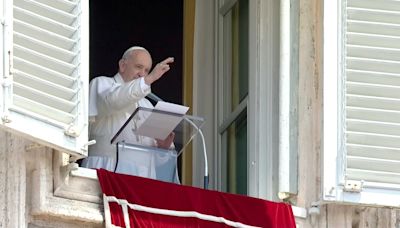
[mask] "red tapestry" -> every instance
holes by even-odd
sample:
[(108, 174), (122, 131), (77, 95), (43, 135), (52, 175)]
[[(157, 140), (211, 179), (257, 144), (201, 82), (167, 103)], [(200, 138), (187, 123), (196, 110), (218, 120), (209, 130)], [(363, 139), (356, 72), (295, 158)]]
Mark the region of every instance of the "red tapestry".
[(292, 228), (296, 227), (292, 210), (289, 204), (273, 202), (251, 197), (208, 190), (187, 186), (180, 185), (134, 176), (119, 174), (100, 169), (96, 172), (103, 192), (106, 223), (106, 227), (212, 227), (263, 227), (280, 228), (285, 227)]

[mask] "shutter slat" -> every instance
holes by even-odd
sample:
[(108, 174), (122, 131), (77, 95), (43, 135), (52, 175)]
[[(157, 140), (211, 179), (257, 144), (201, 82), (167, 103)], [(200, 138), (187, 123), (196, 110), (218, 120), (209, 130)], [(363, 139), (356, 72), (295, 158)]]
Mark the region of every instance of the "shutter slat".
[(34, 89), (43, 91), (51, 95), (59, 97), (66, 100), (74, 100), (74, 98), (77, 92), (76, 90), (66, 87), (62, 87), (61, 85), (47, 81), (44, 80), (28, 74), (19, 71), (14, 73), (14, 81), (20, 84), (26, 84), (30, 86), (30, 87)]
[[(42, 103), (44, 105), (66, 112), (70, 113), (74, 113), (74, 108), (75, 110), (76, 103), (72, 102), (73, 101), (66, 100), (56, 96), (52, 96), (49, 94), (39, 90), (36, 90), (32, 88), (16, 82), (13, 85), (14, 93), (19, 96), (27, 98), (27, 99)], [(29, 109), (32, 107), (25, 107), (23, 108)]]
[[(356, 45), (347, 45), (347, 56), (350, 57), (376, 59), (394, 61), (400, 61), (400, 49), (381, 48), (377, 47), (372, 47)], [(400, 27), (399, 30), (400, 32)]]
[(362, 169), (366, 170), (375, 171), (392, 172), (400, 174), (400, 161), (383, 159), (379, 159), (362, 157), (352, 156), (348, 156), (347, 158), (347, 162), (349, 169)]
[(30, 37), (37, 40), (42, 40), (40, 41), (45, 42), (58, 47), (68, 50), (72, 50), (74, 46), (76, 41), (72, 39), (65, 37), (59, 35), (50, 31), (42, 29), (38, 27), (18, 20), (14, 20), (14, 28), (17, 32), (25, 34)]
[(370, 96), (348, 95), (346, 97), (346, 106), (350, 108), (351, 107), (355, 107), (372, 109), (383, 110), (400, 111), (400, 99), (391, 99), (376, 97)]
[(396, 11), (382, 10), (371, 9), (361, 8), (348, 8), (347, 14), (348, 22), (351, 21), (361, 21), (370, 22), (385, 23), (392, 24), (392, 23), (400, 20), (400, 13)]
[(351, 132), (366, 133), (372, 133), (386, 135), (396, 136), (400, 136), (400, 124), (389, 123), (385, 122), (370, 121), (366, 121), (354, 119), (347, 119), (347, 131)]
[(400, 123), (400, 111), (396, 111), (386, 110), (376, 109), (364, 108), (347, 106), (346, 109), (346, 118), (352, 119), (356, 119), (372, 121), (390, 122), (395, 123)]
[(347, 139), (347, 143), (356, 144), (360, 144), (372, 146), (378, 146), (383, 147), (388, 146), (386, 147), (400, 148), (400, 136), (394, 136), (385, 134), (365, 133), (347, 131), (346, 135)]
[(381, 72), (376, 72), (361, 70), (346, 69), (346, 71), (347, 81), (352, 82), (359, 82), (372, 83), (384, 85), (389, 85), (400, 86), (400, 75)]
[[(396, 24), (382, 23), (371, 22), (357, 21), (350, 20), (349, 22), (348, 20), (348, 32), (358, 33), (365, 34), (374, 34), (392, 36), (400, 36), (400, 25)], [(374, 27), (373, 31), (370, 27)], [(400, 21), (400, 16), (399, 19)]]
[(73, 13), (73, 11), (76, 7), (77, 3), (77, 1), (63, 0), (35, 0), (43, 5), (46, 5), (63, 11), (69, 13)]
[(348, 179), (356, 180), (360, 180), (374, 182), (387, 183), (396, 184), (400, 184), (400, 174), (398, 173), (389, 172), (375, 171), (366, 170), (352, 169), (347, 169), (346, 174)]
[(370, 96), (386, 98), (393, 99), (400, 99), (400, 87), (398, 86), (380, 85), (368, 83), (351, 82), (347, 82), (346, 84), (347, 94), (352, 95), (359, 95)]
[(368, 46), (386, 48), (400, 49), (400, 37), (398, 36), (390, 36), (371, 34), (367, 34), (351, 32), (347, 32), (347, 44), (350, 45), (357, 45)]
[(373, 0), (348, 0), (347, 2), (347, 6), (348, 8), (353, 7), (368, 9), (376, 10), (395, 11), (400, 11), (400, 2), (397, 0), (379, 0), (381, 1)]
[(395, 61), (381, 60), (375, 59), (359, 58), (349, 57), (346, 59), (347, 69), (360, 70), (364, 70), (378, 72), (397, 74), (400, 74), (400, 61)]
[(16, 32), (14, 34), (14, 42), (15, 44), (20, 46), (27, 47), (32, 50), (43, 54), (44, 55), (58, 59), (61, 61), (68, 62), (73, 62), (75, 57), (77, 56), (77, 53), (57, 47), (58, 46), (51, 45), (42, 41), (33, 39), (30, 37), (26, 35)]
[(75, 79), (71, 77), (41, 66), (33, 64), (21, 58), (15, 57), (14, 58), (14, 67), (16, 72), (21, 71), (42, 79), (50, 82), (59, 84), (65, 87), (74, 88), (76, 83)]
[(356, 156), (373, 158), (382, 159), (392, 159), (400, 161), (400, 149), (396, 148), (387, 147), (371, 146), (359, 144), (354, 144), (348, 143), (347, 146), (347, 154), (351, 156)]
[(48, 5), (42, 4), (41, 3), (37, 1), (27, 0), (14, 0), (14, 6), (24, 9), (25, 9), (33, 13), (40, 15), (44, 15), (50, 19), (66, 25), (73, 25), (74, 22), (76, 18), (76, 15), (54, 8)]
[(60, 35), (66, 37), (72, 37), (76, 30), (75, 28), (55, 21), (43, 16), (35, 14), (30, 11), (16, 7), (14, 9), (14, 18), (29, 24), (32, 24), (42, 29), (48, 30), (52, 32)]
[(74, 121), (75, 115), (69, 114), (71, 113), (61, 111), (61, 110), (50, 107), (42, 104), (43, 103), (37, 102), (14, 94), (13, 101), (15, 103), (16, 107), (29, 107), (29, 110), (25, 109), (17, 108), (20, 112), (26, 113), (32, 116), (40, 115), (43, 119), (43, 116), (50, 118), (48, 121), (51, 122), (57, 121), (66, 124), (72, 123)]
[(14, 53), (15, 57), (18, 57), (23, 58), (30, 63), (42, 66), (42, 67), (57, 71), (63, 74), (68, 75), (72, 75), (72, 74), (76, 68), (76, 66), (72, 64), (67, 63), (43, 54), (39, 53), (27, 48), (18, 45), (14, 45)]

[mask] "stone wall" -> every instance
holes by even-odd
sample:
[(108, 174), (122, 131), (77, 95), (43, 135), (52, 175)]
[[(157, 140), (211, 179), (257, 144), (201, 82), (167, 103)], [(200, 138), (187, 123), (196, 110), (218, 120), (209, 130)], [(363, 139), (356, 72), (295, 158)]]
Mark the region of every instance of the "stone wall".
[(70, 170), (76, 167), (68, 164), (68, 160), (62, 159), (65, 155), (52, 149), (37, 144), (26, 140), (19, 136), (11, 133), (0, 130), (0, 203), (0, 228), (47, 227), (69, 228), (78, 227), (103, 227), (103, 209), (100, 189), (97, 180), (70, 175)]

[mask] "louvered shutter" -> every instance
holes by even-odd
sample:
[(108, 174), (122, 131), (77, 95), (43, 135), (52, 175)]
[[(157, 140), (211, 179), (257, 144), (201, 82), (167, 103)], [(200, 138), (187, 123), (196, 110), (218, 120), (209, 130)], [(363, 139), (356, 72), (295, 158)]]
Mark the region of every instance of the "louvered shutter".
[[(343, 20), (339, 25), (338, 60), (338, 89), (337, 104), (325, 102), (325, 107), (338, 105), (337, 124), (338, 139), (335, 152), (325, 146), (324, 157), (337, 160), (338, 166), (329, 165), (329, 161), (325, 160), (325, 166), (330, 166), (331, 169), (337, 169), (336, 176), (325, 177), (324, 193), (325, 199), (354, 203), (361, 203), (379, 205), (399, 206), (400, 194), (400, 0), (348, 0), (340, 2), (339, 11), (343, 10), (338, 18)], [(324, 144), (328, 144), (332, 140), (325, 136)], [(327, 186), (326, 183), (332, 182), (336, 179), (336, 185)], [(325, 174), (330, 172), (328, 168), (324, 167)], [(338, 153), (336, 158), (328, 153)], [(325, 80), (330, 80), (328, 75), (324, 75)], [(324, 108), (326, 113), (330, 109)]]
[(347, 179), (394, 184), (400, 184), (400, 1), (354, 0), (348, 0), (346, 8), (345, 49), (345, 114), (345, 131), (347, 158), (345, 173)]
[(8, 95), (6, 89), (3, 94), (5, 98), (9, 97), (11, 101), (4, 106), (3, 124), (7, 127), (22, 133), (48, 145), (76, 155), (86, 155), (86, 145), (88, 138), (87, 124), (88, 72), (88, 1), (70, 0), (13, 0), (11, 22), (8, 27), (10, 37), (5, 37), (10, 40), (10, 71), (8, 80), (12, 86)]

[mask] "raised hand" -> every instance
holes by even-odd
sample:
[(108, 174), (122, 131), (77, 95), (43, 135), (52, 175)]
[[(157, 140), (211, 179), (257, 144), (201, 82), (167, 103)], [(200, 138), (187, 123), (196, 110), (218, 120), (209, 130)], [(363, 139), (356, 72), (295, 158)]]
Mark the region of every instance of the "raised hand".
[(152, 71), (144, 78), (146, 84), (149, 85), (150, 85), (157, 80), (163, 76), (170, 68), (170, 64), (174, 62), (174, 58), (173, 57), (169, 57), (164, 60), (156, 65)]

